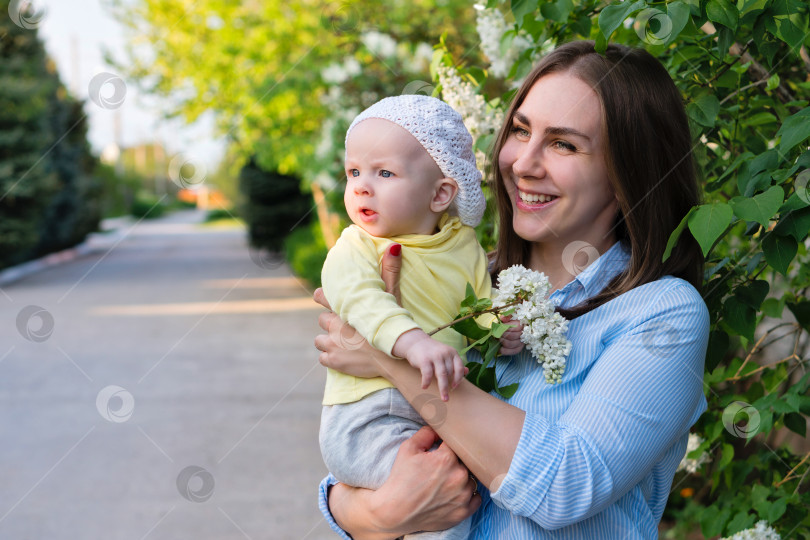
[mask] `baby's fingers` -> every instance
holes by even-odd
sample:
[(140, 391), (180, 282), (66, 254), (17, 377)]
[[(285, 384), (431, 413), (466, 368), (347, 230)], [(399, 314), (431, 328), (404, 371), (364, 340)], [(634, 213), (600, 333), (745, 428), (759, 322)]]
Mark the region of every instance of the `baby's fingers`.
[(462, 360), (459, 355), (455, 355), (453, 362), (453, 371), (454, 375), (453, 388), (457, 387), (465, 377), (465, 367)]
[(427, 389), (429, 386), (434, 373), (433, 364), (427, 361), (421, 369), (422, 377), (422, 389)]
[(440, 396), (443, 401), (448, 401), (449, 397), (449, 391), (447, 367), (445, 365), (443, 360), (441, 360), (435, 364), (436, 375)]

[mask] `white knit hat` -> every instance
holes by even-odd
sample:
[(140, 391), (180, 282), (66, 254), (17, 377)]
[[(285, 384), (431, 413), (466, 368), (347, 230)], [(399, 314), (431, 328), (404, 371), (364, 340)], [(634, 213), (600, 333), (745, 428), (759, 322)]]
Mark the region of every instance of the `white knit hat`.
[(361, 121), (372, 118), (388, 120), (402, 127), (415, 137), (433, 159), (446, 177), (454, 178), (459, 188), (455, 201), (460, 220), (466, 225), (473, 226), (478, 225), (485, 209), (486, 203), (481, 187), (481, 175), (476, 166), (475, 158), (472, 148), (472, 137), (464, 125), (461, 115), (444, 102), (436, 98), (422, 95), (401, 95), (382, 99), (358, 115), (347, 130), (346, 141), (351, 130)]

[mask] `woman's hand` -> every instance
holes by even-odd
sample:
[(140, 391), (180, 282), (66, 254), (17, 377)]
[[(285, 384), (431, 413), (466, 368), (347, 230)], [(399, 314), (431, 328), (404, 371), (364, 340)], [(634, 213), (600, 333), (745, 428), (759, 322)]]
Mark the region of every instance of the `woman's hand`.
[[(386, 376), (385, 362), (392, 359), (373, 347), (350, 325), (341, 320), (338, 316), (330, 311), (319, 316), (319, 325), (327, 333), (316, 336), (314, 345), (321, 353), (318, 359), (322, 365), (353, 376), (366, 378)], [(397, 244), (393, 244), (384, 254), (381, 264), (381, 275), (386, 286), (386, 291), (395, 296), (397, 302), (401, 304), (399, 289), (399, 279), (401, 264), (401, 247)], [(318, 287), (313, 295), (314, 300), (327, 309), (332, 310), (322, 290)]]
[[(338, 484), (331, 489), (329, 497), (330, 510), (338, 524), (355, 538), (388, 538), (419, 531), (446, 530), (471, 515), (481, 505), (481, 498), (477, 491), (477, 483), (446, 444), (442, 444), (434, 451), (429, 450), (438, 439), (438, 435), (430, 427), (423, 427), (410, 439), (402, 444), (388, 479), (377, 491), (361, 490)], [(367, 511), (361, 520), (360, 514)], [(366, 497), (365, 504), (360, 501)], [(363, 526), (354, 526), (361, 522)]]
[[(321, 353), (318, 359), (322, 365), (356, 377), (368, 378), (386, 375), (387, 371), (385, 364), (393, 359), (370, 345), (353, 327), (344, 322), (334, 312), (324, 312), (319, 315), (318, 321), (320, 326), (326, 333), (317, 335), (314, 341), (315, 346)], [(317, 302), (320, 289), (314, 294)]]

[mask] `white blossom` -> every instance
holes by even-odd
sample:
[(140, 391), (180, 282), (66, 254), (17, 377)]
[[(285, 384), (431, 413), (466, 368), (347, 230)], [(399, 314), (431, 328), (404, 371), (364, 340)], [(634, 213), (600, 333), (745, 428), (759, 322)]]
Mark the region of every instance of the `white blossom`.
[[(463, 80), (455, 69), (445, 66), (438, 66), (437, 71), (442, 97), (448, 104), (461, 114), (465, 125), (475, 141), (483, 136), (496, 133), (503, 121), (504, 114), (502, 110), (489, 106), (483, 97), (477, 93), (476, 88), (472, 83)], [(479, 169), (485, 169), (486, 157), (481, 151), (476, 151), (476, 159)]]
[(361, 35), (361, 40), (368, 49), (374, 54), (386, 58), (395, 56), (397, 52), (397, 43), (391, 36), (377, 31), (368, 31)]
[(523, 325), (521, 339), (539, 363), (543, 366), (546, 382), (552, 384), (560, 382), (565, 369), (566, 359), (571, 349), (571, 344), (566, 337), (568, 321), (554, 310), (555, 304), (546, 297), (551, 287), (547, 277), (543, 273), (528, 269), (520, 265), (515, 265), (500, 272), (493, 302), (493, 307), (502, 307), (518, 302), (514, 315)]
[(769, 525), (767, 521), (761, 520), (752, 528), (741, 531), (729, 537), (720, 540), (781, 540), (781, 536), (772, 528)]
[(490, 61), (490, 72), (495, 76), (501, 78), (506, 76), (519, 55), (531, 46), (530, 41), (520, 35), (515, 35), (504, 52), (502, 45), (503, 37), (510, 28), (502, 13), (496, 9), (488, 9), (482, 5), (476, 3), (476, 28), (480, 38), (482, 51)]
[(687, 456), (693, 451), (697, 449), (704, 441), (704, 439), (695, 433), (690, 433), (685, 454), (676, 471), (686, 470), (690, 474), (694, 474), (700, 467), (704, 463), (709, 460), (708, 454), (704, 451), (698, 458), (690, 459)]

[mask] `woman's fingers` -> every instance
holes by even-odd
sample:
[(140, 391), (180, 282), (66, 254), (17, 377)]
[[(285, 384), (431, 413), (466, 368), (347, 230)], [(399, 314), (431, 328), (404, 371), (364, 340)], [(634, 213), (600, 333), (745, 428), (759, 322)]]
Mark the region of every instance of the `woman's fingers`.
[(313, 296), (314, 301), (322, 306), (327, 309), (331, 311), (331, 307), (326, 298), (322, 288), (319, 287), (314, 291)]
[(400, 244), (392, 244), (384, 253), (381, 264), (381, 276), (386, 287), (386, 291), (393, 295), (396, 299), (397, 303), (401, 305), (401, 300), (399, 283), (401, 266), (402, 265), (401, 248)]

